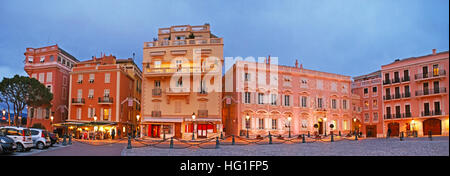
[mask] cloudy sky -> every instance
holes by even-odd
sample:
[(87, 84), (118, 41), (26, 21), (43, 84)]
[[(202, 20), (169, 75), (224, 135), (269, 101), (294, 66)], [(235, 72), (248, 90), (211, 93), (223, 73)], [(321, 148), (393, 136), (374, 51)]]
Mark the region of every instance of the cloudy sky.
[(224, 38), (224, 56), (261, 57), (269, 55), (278, 57), (281, 65), (294, 65), (296, 58), (305, 68), (352, 76), (356, 76), (378, 70), (381, 65), (389, 63), (396, 59), (430, 54), (434, 47), (440, 52), (449, 50), (449, 0), (306, 0), (280, 1), (237, 1), (201, 0), (180, 1), (162, 0), (128, 1), (104, 0), (42, 1), (0, 0), (0, 79), (17, 74), (25, 75), (23, 68), (24, 52), (27, 47), (42, 47), (48, 45), (57, 44), (80, 60), (86, 60), (95, 55), (99, 57), (101, 52), (115, 55), (119, 58), (132, 57), (132, 52), (136, 53), (136, 62), (141, 67), (143, 43), (157, 37), (157, 28), (186, 24), (199, 25), (210, 23), (213, 34)]

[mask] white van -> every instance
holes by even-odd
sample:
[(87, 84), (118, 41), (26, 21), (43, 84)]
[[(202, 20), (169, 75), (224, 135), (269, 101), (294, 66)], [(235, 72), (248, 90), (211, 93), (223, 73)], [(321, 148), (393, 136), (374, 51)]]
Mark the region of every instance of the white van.
[(20, 152), (29, 151), (30, 151), (33, 146), (33, 140), (32, 142), (31, 132), (29, 129), (21, 127), (7, 126), (3, 127), (0, 127), (0, 129), (4, 134), (14, 140), (14, 141), (17, 145), (17, 146), (16, 150)]

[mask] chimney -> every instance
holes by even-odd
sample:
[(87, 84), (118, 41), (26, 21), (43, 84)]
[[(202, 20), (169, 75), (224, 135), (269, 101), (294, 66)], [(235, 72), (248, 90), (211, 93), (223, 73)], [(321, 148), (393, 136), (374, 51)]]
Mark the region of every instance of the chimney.
[(268, 57), (268, 64), (270, 64), (270, 54)]
[(432, 49), (432, 54), (435, 55), (436, 55), (436, 49)]
[(296, 58), (295, 67), (298, 68), (298, 60)]

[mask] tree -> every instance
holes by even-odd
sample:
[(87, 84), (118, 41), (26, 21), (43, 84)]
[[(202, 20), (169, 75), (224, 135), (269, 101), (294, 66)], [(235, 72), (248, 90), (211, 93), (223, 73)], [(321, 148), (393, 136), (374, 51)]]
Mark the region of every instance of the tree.
[(47, 88), (36, 79), (23, 76), (16, 75), (12, 78), (4, 78), (0, 84), (0, 94), (3, 101), (7, 102), (9, 108), (9, 103), (11, 103), (13, 107), (14, 115), (14, 125), (17, 125), (17, 120), (19, 116), (22, 116), (22, 112), (27, 105), (34, 107), (38, 107), (42, 106), (47, 107), (51, 107), (51, 101), (53, 98), (53, 96)]

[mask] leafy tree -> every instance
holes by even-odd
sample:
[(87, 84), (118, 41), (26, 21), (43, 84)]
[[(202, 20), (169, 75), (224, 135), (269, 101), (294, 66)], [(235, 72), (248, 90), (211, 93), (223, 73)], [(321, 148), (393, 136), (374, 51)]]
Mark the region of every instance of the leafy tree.
[(42, 84), (38, 80), (24, 76), (15, 75), (13, 78), (4, 78), (0, 84), (0, 94), (3, 100), (12, 104), (14, 113), (14, 125), (17, 125), (17, 120), (19, 116), (22, 116), (22, 112), (27, 105), (31, 107), (44, 107), (48, 108), (51, 107), (51, 101), (53, 97), (52, 93)]

